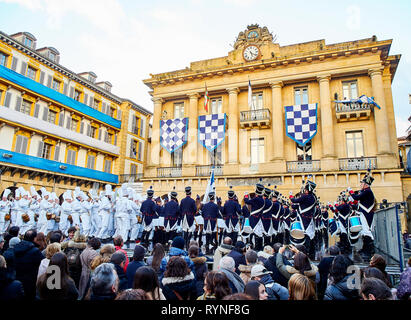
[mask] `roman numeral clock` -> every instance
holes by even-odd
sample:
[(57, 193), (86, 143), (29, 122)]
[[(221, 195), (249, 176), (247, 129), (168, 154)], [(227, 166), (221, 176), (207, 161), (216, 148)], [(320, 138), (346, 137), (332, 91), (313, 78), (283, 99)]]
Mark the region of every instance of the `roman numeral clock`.
[(260, 56), (260, 52), (259, 48), (255, 45), (250, 45), (246, 47), (245, 46), (243, 53), (243, 58), (247, 61), (251, 61), (255, 60)]

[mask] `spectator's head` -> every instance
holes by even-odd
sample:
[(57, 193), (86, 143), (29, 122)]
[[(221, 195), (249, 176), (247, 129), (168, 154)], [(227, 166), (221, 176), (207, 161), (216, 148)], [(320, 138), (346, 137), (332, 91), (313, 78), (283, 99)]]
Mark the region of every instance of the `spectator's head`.
[(364, 300), (391, 300), (392, 298), (392, 294), (390, 289), (382, 280), (375, 278), (365, 278), (362, 283), (361, 286), (361, 294)]
[(191, 240), (189, 243), (189, 247), (194, 246), (200, 247), (199, 246), (199, 245), (198, 241), (194, 240)]
[(61, 252), (61, 247), (60, 243), (51, 243), (46, 247), (46, 251), (45, 254), (47, 259), (51, 259), (56, 253)]
[(331, 266), (330, 271), (330, 275), (332, 279), (332, 282), (335, 284), (341, 281), (347, 274), (347, 268), (348, 268), (350, 264), (348, 259), (343, 255), (337, 255), (334, 259)]
[(70, 240), (73, 239), (75, 233), (77, 229), (74, 227), (70, 227), (68, 230), (68, 237)]
[(103, 263), (97, 267), (94, 271), (92, 275), (90, 285), (90, 289), (92, 294), (100, 296), (105, 295), (112, 295), (117, 293), (118, 287), (118, 277), (113, 265), (114, 264), (108, 263)]
[(138, 268), (134, 276), (133, 289), (141, 289), (145, 291), (151, 298), (151, 300), (156, 300), (160, 298), (160, 286), (158, 278), (156, 272), (153, 268), (146, 266)]
[(273, 247), (272, 247), (268, 245), (266, 245), (265, 247), (264, 245), (263, 252), (268, 254), (270, 255), (273, 255), (274, 254), (274, 250)]
[(240, 253), (244, 254), (246, 250), (246, 244), (242, 241), (237, 241), (235, 245), (235, 250)]
[(99, 239), (94, 237), (94, 238), (89, 239), (87, 243), (89, 247), (90, 247), (95, 250), (97, 250), (101, 247), (101, 243)]
[(298, 270), (301, 274), (304, 274), (305, 271), (310, 271), (311, 269), (311, 264), (307, 255), (301, 252), (299, 252), (295, 255), (294, 260), (294, 268)]
[(203, 288), (206, 295), (210, 296), (214, 295), (217, 300), (221, 300), (222, 299), (226, 296), (230, 294), (231, 294), (231, 290), (227, 276), (223, 273), (222, 272), (210, 271), (212, 272), (208, 272), (204, 281), (204, 286)]
[(265, 285), (259, 282), (260, 281), (250, 280), (246, 285), (244, 291), (244, 293), (250, 296), (255, 300), (267, 300), (268, 295), (266, 291)]
[(199, 247), (197, 246), (190, 246), (188, 252), (188, 254), (191, 259), (194, 258), (198, 257), (199, 255)]
[(336, 256), (340, 254), (340, 250), (338, 246), (334, 245), (328, 248), (328, 252), (330, 256)]
[(144, 290), (140, 289), (126, 289), (118, 294), (115, 300), (152, 300)]
[(56, 232), (53, 232), (50, 237), (49, 243), (51, 244), (52, 243), (59, 243), (61, 242), (61, 238), (62, 238), (60, 233)]
[(4, 245), (4, 238), (1, 234), (0, 236), (0, 249), (2, 249)]
[(126, 261), (126, 256), (123, 252), (119, 251), (116, 251), (111, 257), (110, 262), (121, 267), (122, 268), (124, 268)]
[(256, 280), (258, 281), (262, 279), (265, 275), (271, 275), (272, 273), (272, 272), (267, 270), (264, 265), (260, 264), (257, 264), (253, 266), (251, 270), (251, 274), (250, 275), (252, 280)]
[(45, 233), (39, 232), (35, 238), (34, 241), (40, 250), (44, 250), (47, 246), (46, 238), (44, 234)]
[(49, 267), (50, 266), (57, 266), (61, 272), (62, 278), (69, 275), (68, 268), (68, 263), (67, 256), (62, 252), (56, 252), (50, 259)]
[(179, 236), (177, 236), (173, 239), (172, 243), (172, 247), (178, 248), (179, 249), (184, 250), (184, 248), (185, 242), (183, 238)]
[(236, 294), (231, 294), (224, 297), (222, 300), (230, 300), (234, 301), (241, 300), (239, 301), (248, 300), (252, 300), (254, 299), (250, 296), (244, 293), (234, 293)]
[(20, 228), (17, 226), (14, 226), (10, 227), (10, 228), (8, 232), (11, 236), (16, 237), (18, 237)]
[(9, 248), (13, 249), (15, 246), (16, 245), (21, 242), (20, 238), (16, 237), (14, 237), (10, 239), (9, 244)]
[(289, 300), (317, 300), (316, 295), (314, 283), (307, 277), (301, 274), (293, 274), (289, 280), (288, 284), (289, 294)]
[(170, 278), (172, 277), (183, 278), (189, 275), (191, 271), (183, 257), (178, 256), (174, 256), (169, 259), (169, 260), (167, 264), (166, 269), (164, 273), (164, 278)]
[(112, 255), (116, 252), (115, 247), (111, 244), (105, 244), (100, 250), (99, 255), (93, 258), (92, 262), (90, 264), (91, 270), (95, 269), (100, 265), (104, 263), (109, 263), (111, 260)]
[(35, 229), (31, 229), (25, 232), (27, 233), (24, 234), (24, 238), (22, 238), (26, 241), (28, 241), (34, 243), (34, 241), (37, 235), (37, 231)]
[(279, 249), (283, 246), (282, 245), (281, 243), (276, 243), (273, 245), (274, 253), (278, 253)]
[(231, 237), (228, 237), (228, 236), (223, 239), (223, 244), (228, 245), (232, 245), (233, 241), (232, 241)]
[(146, 250), (143, 246), (139, 245), (136, 245), (134, 249), (134, 251), (132, 259), (135, 261), (143, 261), (146, 251)]
[(383, 273), (378, 268), (373, 267), (369, 267), (362, 269), (363, 278), (376, 278), (385, 281), (385, 277)]
[(226, 269), (233, 272), (235, 271), (235, 262), (233, 258), (228, 256), (224, 256), (224, 257), (220, 259), (219, 265), (219, 269)]
[(375, 267), (379, 269), (380, 271), (385, 272), (386, 265), (386, 261), (382, 256), (378, 254), (374, 254), (370, 261), (370, 267)]
[(308, 252), (306, 247), (302, 244), (299, 244), (295, 246), (298, 250), (300, 252), (305, 253), (303, 254), (308, 255)]
[(165, 251), (163, 245), (159, 243), (156, 243), (153, 249), (152, 254), (153, 257), (151, 265), (152, 267), (155, 271), (159, 271), (161, 263), (161, 262), (165, 255)]
[(114, 245), (118, 247), (122, 247), (124, 243), (123, 239), (121, 235), (118, 236), (113, 239), (113, 241)]
[(256, 263), (258, 258), (257, 253), (253, 250), (249, 250), (245, 253), (245, 257), (247, 265), (252, 265)]
[(6, 261), (4, 257), (1, 255), (0, 256), (0, 269), (6, 269), (7, 267)]

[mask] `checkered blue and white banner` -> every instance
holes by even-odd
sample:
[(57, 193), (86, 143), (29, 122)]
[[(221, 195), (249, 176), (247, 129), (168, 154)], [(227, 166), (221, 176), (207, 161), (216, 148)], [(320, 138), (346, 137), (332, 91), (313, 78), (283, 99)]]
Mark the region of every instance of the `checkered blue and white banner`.
[(285, 112), (286, 132), (287, 136), (299, 144), (303, 146), (313, 138), (317, 132), (317, 104), (316, 103), (312, 104), (307, 104), (288, 106), (285, 107)]
[(225, 138), (226, 118), (226, 113), (218, 113), (220, 114), (203, 115), (198, 117), (198, 139), (201, 144), (211, 152), (223, 142)]
[(160, 145), (169, 152), (172, 153), (180, 148), (187, 143), (187, 138), (188, 118), (175, 118), (177, 119), (160, 120)]

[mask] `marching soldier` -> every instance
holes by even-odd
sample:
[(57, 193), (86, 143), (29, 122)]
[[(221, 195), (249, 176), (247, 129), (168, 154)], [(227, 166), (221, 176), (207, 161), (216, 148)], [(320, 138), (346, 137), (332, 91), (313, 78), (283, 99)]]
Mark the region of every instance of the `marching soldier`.
[(281, 221), (283, 214), (283, 208), (281, 204), (278, 200), (279, 196), (279, 192), (277, 190), (273, 190), (272, 197), (272, 206), (270, 214), (271, 216), (272, 230), (272, 244), (274, 244), (278, 242), (281, 242), (280, 236), (281, 226)]
[(291, 212), (289, 203), (286, 201), (285, 200), (283, 207), (284, 211), (282, 219), (284, 233), (283, 242), (285, 244), (289, 244), (290, 242), (290, 237), (291, 217)]
[(215, 202), (215, 192), (213, 191), (209, 193), (209, 202), (205, 203), (202, 208), (202, 213), (204, 220), (204, 231), (206, 235), (206, 254), (211, 254), (210, 247), (211, 245), (215, 251), (217, 247), (217, 220), (220, 216), (220, 210), (218, 206)]
[(196, 205), (195, 200), (191, 198), (191, 187), (187, 186), (185, 189), (186, 197), (181, 200), (180, 205), (180, 211), (182, 215), (182, 224), (183, 236), (187, 250), (188, 250), (189, 243), (196, 226), (195, 227), (194, 219), (197, 209)]
[(326, 249), (329, 245), (328, 242), (328, 231), (329, 217), (328, 210), (327, 206), (323, 205), (321, 207), (321, 234), (322, 240)]
[(345, 198), (341, 194), (339, 197), (339, 204), (335, 206), (336, 211), (338, 211), (338, 222), (340, 233), (340, 240), (338, 244), (341, 250), (341, 253), (346, 254), (350, 254), (352, 249), (351, 250), (351, 245), (348, 236), (348, 219), (350, 215), (351, 209)]
[(202, 206), (201, 199), (199, 195), (197, 195), (195, 200), (196, 206), (196, 213), (194, 219), (195, 227), (194, 236), (194, 240), (197, 241), (197, 236), (198, 238), (198, 242), (200, 247), (202, 247), (203, 243), (203, 237), (204, 219), (202, 215)]
[(160, 207), (156, 204), (153, 200), (154, 191), (150, 185), (150, 189), (147, 190), (147, 198), (142, 204), (140, 209), (142, 213), (143, 219), (143, 227), (142, 242), (148, 249), (149, 243), (149, 237), (151, 232), (153, 228), (153, 220), (154, 218), (159, 216), (158, 212)]
[(170, 194), (170, 201), (165, 204), (164, 209), (164, 220), (166, 235), (166, 239), (167, 243), (171, 240), (173, 240), (176, 235), (176, 230), (178, 229), (179, 223), (180, 218), (181, 220), (180, 207), (177, 198), (177, 193), (174, 189)]
[(239, 203), (235, 199), (235, 193), (231, 186), (228, 192), (228, 199), (225, 203), (223, 209), (223, 213), (222, 213), (227, 229), (228, 236), (232, 239), (233, 247), (236, 244), (240, 227), (239, 218), (242, 214), (241, 207)]
[(267, 245), (271, 245), (271, 237), (274, 233), (274, 231), (272, 223), (272, 213), (273, 203), (271, 200), (272, 190), (267, 187), (264, 191), (264, 208), (261, 215), (261, 219), (263, 227), (263, 234), (264, 246)]
[(253, 231), (250, 237), (250, 241), (252, 244), (252, 238), (254, 238), (255, 250), (260, 251), (264, 248), (262, 246), (263, 226), (261, 221), (261, 217), (265, 204), (264, 200), (262, 195), (265, 189), (263, 185), (257, 182), (256, 187), (256, 192), (255, 190), (256, 197), (249, 199), (247, 194), (245, 195), (244, 200), (245, 203), (251, 206), (251, 210), (249, 220), (250, 226)]

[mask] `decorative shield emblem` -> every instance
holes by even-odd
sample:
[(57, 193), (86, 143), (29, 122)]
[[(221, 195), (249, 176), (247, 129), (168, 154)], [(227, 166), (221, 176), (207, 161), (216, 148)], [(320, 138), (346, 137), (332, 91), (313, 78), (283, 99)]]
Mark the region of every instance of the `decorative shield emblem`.
[(303, 146), (313, 138), (317, 132), (317, 103), (313, 104), (307, 104), (288, 106), (285, 107), (285, 112), (286, 132), (287, 136), (299, 144)]
[(220, 114), (203, 115), (198, 117), (198, 139), (201, 144), (207, 149), (211, 152), (216, 148), (223, 142), (225, 138), (226, 118), (226, 113), (218, 113)]
[(160, 145), (169, 152), (172, 153), (182, 147), (187, 141), (187, 130), (188, 118), (175, 118), (177, 119), (160, 120)]

